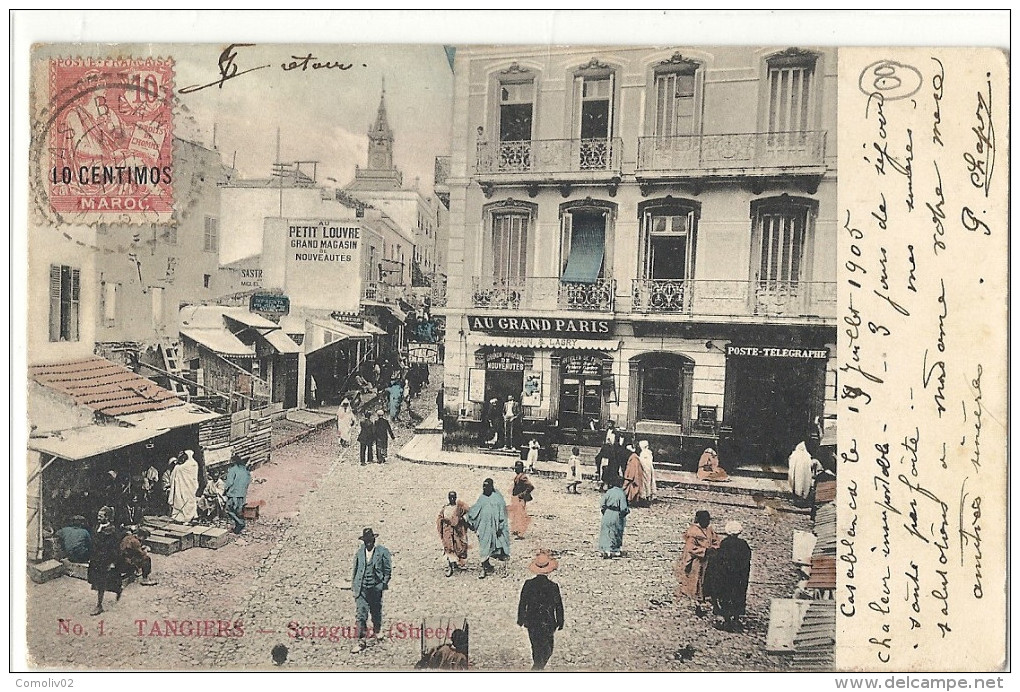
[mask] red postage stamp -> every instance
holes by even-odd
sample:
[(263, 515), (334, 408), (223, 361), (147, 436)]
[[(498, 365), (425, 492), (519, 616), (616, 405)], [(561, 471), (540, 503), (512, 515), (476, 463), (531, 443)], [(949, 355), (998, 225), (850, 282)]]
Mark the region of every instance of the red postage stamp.
[(97, 220), (107, 216), (127, 217), (134, 221), (156, 221), (173, 211), (173, 60), (168, 58), (105, 58), (73, 57), (52, 59), (49, 64), (49, 92), (52, 116), (47, 137), (49, 165), (45, 172), (47, 193), (52, 211)]

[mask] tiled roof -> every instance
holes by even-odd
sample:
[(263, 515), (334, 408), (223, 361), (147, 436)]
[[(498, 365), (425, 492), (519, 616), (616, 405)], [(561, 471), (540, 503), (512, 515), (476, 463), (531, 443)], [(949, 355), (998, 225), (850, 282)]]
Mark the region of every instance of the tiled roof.
[(170, 391), (120, 365), (99, 357), (92, 357), (84, 359), (48, 365), (29, 366), (29, 378), (39, 384), (68, 396), (77, 404), (109, 416), (118, 416), (162, 410), (185, 404)]

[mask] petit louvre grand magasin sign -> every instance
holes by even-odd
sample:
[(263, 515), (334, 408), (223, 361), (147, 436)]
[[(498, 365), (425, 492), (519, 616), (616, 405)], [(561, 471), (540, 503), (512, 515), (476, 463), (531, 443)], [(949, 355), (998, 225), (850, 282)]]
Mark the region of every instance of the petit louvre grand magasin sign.
[(567, 337), (574, 338), (604, 338), (614, 333), (614, 320), (586, 318), (566, 318), (515, 316), (489, 316), (467, 315), (470, 331), (503, 336)]

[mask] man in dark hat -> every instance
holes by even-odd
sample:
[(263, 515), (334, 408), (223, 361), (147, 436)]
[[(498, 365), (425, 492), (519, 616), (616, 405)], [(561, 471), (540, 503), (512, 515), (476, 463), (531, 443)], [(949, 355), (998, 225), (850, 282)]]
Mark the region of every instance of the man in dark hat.
[(527, 568), (537, 576), (525, 582), (522, 588), (518, 611), (518, 625), (525, 627), (528, 631), (533, 657), (533, 670), (542, 670), (552, 655), (555, 631), (564, 629), (564, 610), (559, 587), (556, 583), (550, 580), (547, 575), (558, 568), (558, 561), (553, 558), (549, 552), (541, 550)]
[(375, 446), (377, 462), (381, 464), (387, 462), (388, 448), (389, 440), (396, 439), (389, 421), (387, 419), (383, 410), (379, 409), (376, 414), (376, 418), (373, 424), (374, 437), (373, 441)]
[(368, 635), (367, 620), (371, 615), (373, 635), (381, 642), (386, 638), (382, 630), (382, 592), (388, 589), (392, 568), (392, 556), (388, 549), (376, 543), (378, 535), (370, 528), (365, 528), (360, 539), (362, 543), (355, 556), (351, 584), (352, 593), (355, 599), (358, 634), (358, 641), (351, 653), (357, 653), (365, 649)]

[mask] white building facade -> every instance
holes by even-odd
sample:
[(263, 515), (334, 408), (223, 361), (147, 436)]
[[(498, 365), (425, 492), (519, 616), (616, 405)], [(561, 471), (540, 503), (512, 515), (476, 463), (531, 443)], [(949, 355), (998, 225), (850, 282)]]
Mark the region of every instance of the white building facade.
[(721, 447), (724, 465), (783, 462), (796, 442), (809, 437), (835, 416), (836, 264), (836, 54), (834, 49), (672, 48), (548, 48), (470, 47), (457, 52), (451, 165), (447, 304), (445, 379), (447, 413), (467, 426), (481, 419), (486, 401), (524, 395), (524, 429), (542, 430), (562, 444), (596, 444), (608, 422), (650, 440), (670, 458), (689, 466), (706, 446)]

